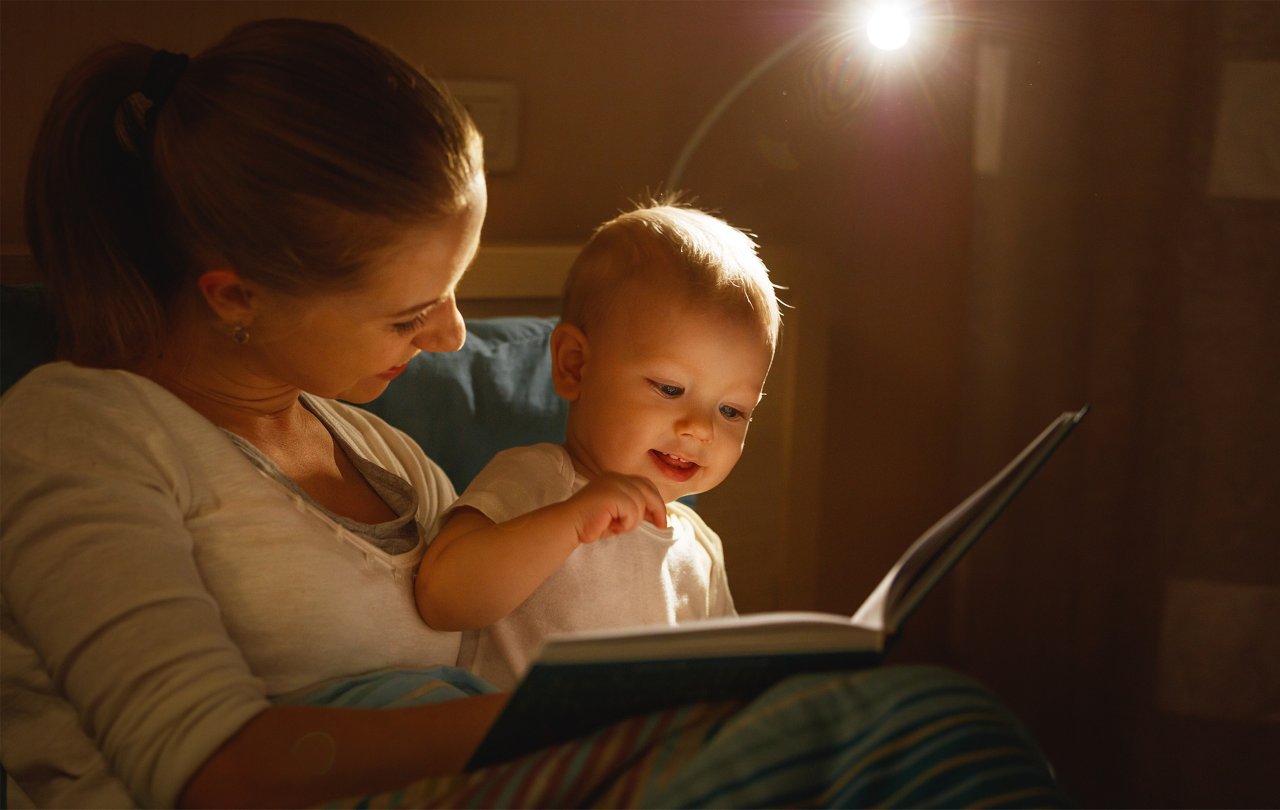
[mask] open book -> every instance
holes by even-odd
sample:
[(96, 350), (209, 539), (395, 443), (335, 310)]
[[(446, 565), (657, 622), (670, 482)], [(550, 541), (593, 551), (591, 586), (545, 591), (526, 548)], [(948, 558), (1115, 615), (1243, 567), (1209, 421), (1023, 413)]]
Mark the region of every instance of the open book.
[(469, 769), (487, 766), (551, 744), (579, 737), (624, 718), (686, 703), (749, 698), (790, 674), (868, 667), (877, 664), (911, 612), (1017, 494), (1086, 413), (1086, 408), (1062, 414), (995, 476), (921, 535), (906, 551), (852, 617), (810, 612), (777, 612), (698, 621), (675, 626), (642, 627), (556, 636), (547, 640), (502, 713), (468, 764)]

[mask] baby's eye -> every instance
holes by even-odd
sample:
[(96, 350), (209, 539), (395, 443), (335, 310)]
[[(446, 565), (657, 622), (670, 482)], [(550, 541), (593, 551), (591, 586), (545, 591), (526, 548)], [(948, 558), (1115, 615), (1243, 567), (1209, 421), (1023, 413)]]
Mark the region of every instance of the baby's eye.
[(649, 380), (651, 387), (661, 395), (667, 398), (674, 398), (680, 396), (684, 391), (684, 389), (675, 385)]
[(722, 416), (732, 421), (741, 419), (745, 417), (744, 412), (730, 405), (719, 405), (719, 411)]

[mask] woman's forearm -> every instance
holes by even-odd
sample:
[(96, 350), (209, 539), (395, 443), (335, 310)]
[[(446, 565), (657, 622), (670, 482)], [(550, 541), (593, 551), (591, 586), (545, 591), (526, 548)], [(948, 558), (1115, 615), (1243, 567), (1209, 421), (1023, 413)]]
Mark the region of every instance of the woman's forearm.
[(426, 777), (460, 772), (505, 703), (507, 694), (480, 696), (402, 709), (361, 709), (293, 706), (276, 706), (263, 711), (236, 733), (204, 763), (184, 788), (178, 803), (183, 807), (303, 807), (338, 798), (384, 793)]

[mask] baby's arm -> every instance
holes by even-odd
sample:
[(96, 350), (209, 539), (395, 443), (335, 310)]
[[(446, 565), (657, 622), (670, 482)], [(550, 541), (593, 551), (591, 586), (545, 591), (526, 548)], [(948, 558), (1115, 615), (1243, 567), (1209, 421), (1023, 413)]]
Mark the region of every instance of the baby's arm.
[(543, 507), (509, 521), (495, 523), (473, 508), (460, 507), (446, 522), (424, 556), (415, 585), (415, 595), (420, 615), (431, 627), (440, 630), (468, 630), (487, 626), (506, 616), (528, 598), (557, 569), (579, 545), (632, 530), (645, 518), (659, 527), (666, 527), (666, 507), (654, 485), (644, 478), (607, 473), (595, 479), (565, 501)]

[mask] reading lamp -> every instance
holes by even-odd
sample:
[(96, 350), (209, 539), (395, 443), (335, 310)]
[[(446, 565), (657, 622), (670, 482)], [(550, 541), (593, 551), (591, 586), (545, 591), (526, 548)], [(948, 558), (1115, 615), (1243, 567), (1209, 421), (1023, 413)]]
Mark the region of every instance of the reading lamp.
[(835, 17), (822, 16), (770, 53), (737, 81), (706, 114), (685, 143), (670, 171), (664, 188), (676, 191), (689, 162), (704, 138), (727, 109), (753, 84), (772, 67), (805, 44), (818, 40), (834, 21), (841, 23), (832, 37), (843, 45), (859, 39), (861, 33), (882, 58), (877, 66), (884, 65), (884, 57), (903, 48), (911, 39), (914, 23), (923, 18), (922, 0), (874, 0), (862, 3)]

